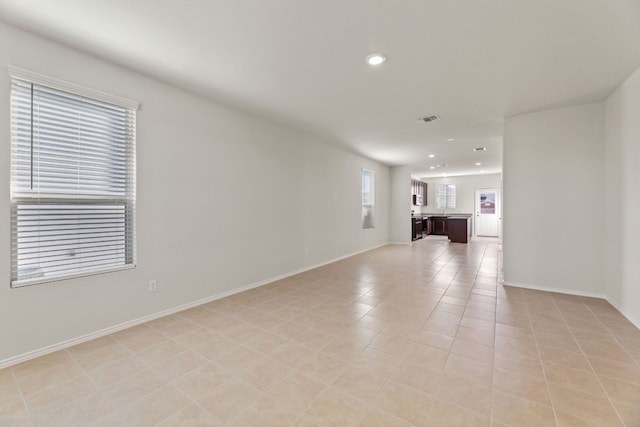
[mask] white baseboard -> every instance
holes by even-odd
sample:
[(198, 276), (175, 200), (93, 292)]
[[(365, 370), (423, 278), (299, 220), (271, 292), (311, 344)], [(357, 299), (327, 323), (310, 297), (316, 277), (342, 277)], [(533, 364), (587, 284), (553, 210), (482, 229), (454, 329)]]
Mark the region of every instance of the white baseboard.
[(606, 300), (617, 310), (630, 322), (637, 328), (640, 329), (640, 321), (638, 321), (629, 316), (618, 304), (618, 303), (611, 299), (612, 298), (607, 297)]
[(15, 356), (0, 360), (0, 369), (15, 365), (41, 356), (61, 350), (135, 326), (163, 317), (205, 304), (220, 299), (255, 288), (335, 262), (366, 252), (385, 246), (390, 243), (386, 243), (365, 249), (296, 270), (247, 285), (170, 308), (90, 333), (31, 351)]
[(514, 282), (506, 282), (502, 283), (506, 286), (508, 286), (526, 289), (536, 290), (556, 293), (595, 298), (607, 299), (605, 295), (603, 294), (585, 291), (552, 287), (540, 286)]
[(640, 321), (636, 321), (631, 317), (614, 301), (606, 295), (597, 293), (576, 290), (539, 286), (519, 283), (509, 282), (511, 283), (504, 282), (503, 285), (519, 288), (537, 290), (564, 294), (602, 299), (606, 301), (610, 304), (631, 323), (640, 330)]

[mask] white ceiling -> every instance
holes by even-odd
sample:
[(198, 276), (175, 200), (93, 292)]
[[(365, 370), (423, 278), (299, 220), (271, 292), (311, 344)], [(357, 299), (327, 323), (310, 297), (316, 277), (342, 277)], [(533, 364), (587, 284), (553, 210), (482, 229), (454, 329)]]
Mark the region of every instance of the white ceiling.
[[(337, 144), (390, 165), (411, 165), (417, 177), (500, 172), (503, 117), (559, 106), (603, 100), (640, 65), (640, 0), (181, 0), (0, 0), (0, 19), (182, 87), (209, 95), (214, 99), (314, 133)], [(389, 59), (382, 67), (370, 68), (364, 61), (370, 52), (383, 52)], [(429, 124), (416, 122), (415, 117), (440, 114), (440, 120)], [(474, 153), (473, 147), (486, 146), (486, 152)], [(429, 166), (444, 163), (448, 166), (430, 170)]]

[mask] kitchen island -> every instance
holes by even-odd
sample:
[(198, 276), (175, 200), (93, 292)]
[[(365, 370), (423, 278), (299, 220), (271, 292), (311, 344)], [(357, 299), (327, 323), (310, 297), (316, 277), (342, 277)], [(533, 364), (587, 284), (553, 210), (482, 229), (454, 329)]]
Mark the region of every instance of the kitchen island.
[(439, 214), (429, 213), (427, 214), (414, 214), (411, 219), (412, 223), (412, 240), (422, 237), (418, 232), (417, 222), (422, 219), (422, 235), (447, 235), (452, 242), (467, 243), (472, 236), (471, 221), (472, 214), (465, 213), (445, 214)]
[(471, 236), (471, 216), (450, 216), (447, 218), (448, 228), (448, 236), (450, 241), (460, 243), (466, 243), (470, 240)]

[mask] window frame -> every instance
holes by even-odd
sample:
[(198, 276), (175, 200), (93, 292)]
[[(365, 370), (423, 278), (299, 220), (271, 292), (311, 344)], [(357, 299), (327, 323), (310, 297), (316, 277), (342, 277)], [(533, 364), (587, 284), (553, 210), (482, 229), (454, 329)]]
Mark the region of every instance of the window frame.
[[(10, 195), (12, 232), (11, 237), (11, 254), (10, 287), (16, 288), (136, 268), (137, 262), (136, 222), (137, 179), (136, 164), (136, 126), (138, 102), (19, 68), (8, 66), (8, 72), (11, 83), (11, 105), (9, 111), (11, 119), (11, 162)], [(48, 191), (46, 187), (54, 184), (45, 179), (41, 184), (26, 191), (20, 181), (21, 174), (16, 158), (18, 150), (24, 147), (24, 142), (17, 134), (19, 126), (34, 126), (33, 106), (29, 119), (21, 118), (16, 110), (22, 101), (12, 99), (22, 93), (26, 84), (38, 90), (49, 88), (57, 92), (94, 103), (101, 109), (109, 106), (122, 109), (127, 130), (122, 138), (124, 145), (124, 195), (107, 194), (94, 196), (80, 189), (90, 185), (79, 180), (76, 189)], [(87, 261), (86, 257), (73, 262), (63, 262), (63, 273), (50, 272), (48, 276), (41, 271), (19, 275), (18, 249), (20, 244), (19, 222), (25, 222), (25, 216), (19, 216), (18, 210), (35, 207), (37, 211), (36, 228), (43, 227), (42, 216), (46, 216), (47, 209), (70, 209), (62, 213), (64, 221), (76, 222), (75, 228), (69, 225), (70, 235), (78, 241), (77, 246), (93, 245), (94, 250), (122, 254), (117, 261), (101, 266), (99, 261)], [(91, 233), (98, 233), (97, 228), (82, 222), (105, 226), (103, 222), (92, 222), (90, 210), (109, 212), (103, 215), (118, 215), (118, 223), (123, 232), (115, 232), (116, 238), (106, 243), (94, 235), (91, 243), (78, 236), (78, 230), (87, 230)], [(66, 250), (67, 241), (49, 252), (41, 253), (39, 241), (35, 246), (37, 263), (43, 262), (41, 256), (50, 256), (51, 252)], [(32, 131), (32, 158), (27, 167), (32, 170), (40, 164), (34, 157), (34, 152), (40, 154), (40, 148), (34, 149)], [(54, 154), (55, 161), (62, 162), (69, 154)], [(110, 135), (100, 146), (112, 149)], [(64, 240), (69, 238), (64, 230), (55, 235)], [(73, 110), (73, 104), (70, 100), (63, 108), (69, 108)], [(76, 153), (88, 155), (86, 150), (78, 149)], [(109, 172), (117, 165), (107, 163)], [(80, 126), (87, 125), (82, 119), (77, 119)], [(64, 138), (70, 138), (69, 130), (64, 132)], [(102, 121), (108, 130), (111, 122)], [(76, 249), (72, 247), (69, 251), (74, 256)], [(125, 248), (119, 250), (111, 249), (115, 246)], [(97, 221), (102, 221), (102, 214)], [(122, 259), (123, 263), (115, 266)]]
[[(364, 168), (361, 168), (361, 197), (362, 219), (362, 229), (375, 229), (375, 172)], [(368, 176), (369, 182), (368, 186), (369, 186), (368, 192), (365, 191), (365, 176)], [(369, 200), (365, 200), (366, 194), (369, 194)], [(364, 203), (368, 201), (370, 203)]]
[[(436, 184), (435, 192), (436, 204), (436, 209), (456, 209), (457, 200), (456, 184), (438, 183), (440, 184)], [(443, 197), (444, 199), (444, 206), (443, 203)]]

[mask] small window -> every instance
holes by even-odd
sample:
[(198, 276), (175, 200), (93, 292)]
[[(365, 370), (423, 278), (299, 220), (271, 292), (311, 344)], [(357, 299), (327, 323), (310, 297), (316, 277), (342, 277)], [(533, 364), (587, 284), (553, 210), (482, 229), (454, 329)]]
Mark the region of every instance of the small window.
[(375, 177), (374, 172), (363, 169), (362, 172), (362, 226), (364, 229), (369, 228), (374, 228), (374, 215), (375, 193)]
[(135, 265), (135, 136), (136, 108), (130, 105), (122, 106), (73, 92), (57, 89), (51, 86), (12, 75), (11, 98), (11, 216), (12, 226), (11, 285), (15, 287), (131, 267)]
[(436, 209), (456, 209), (456, 188), (455, 184), (436, 184)]

